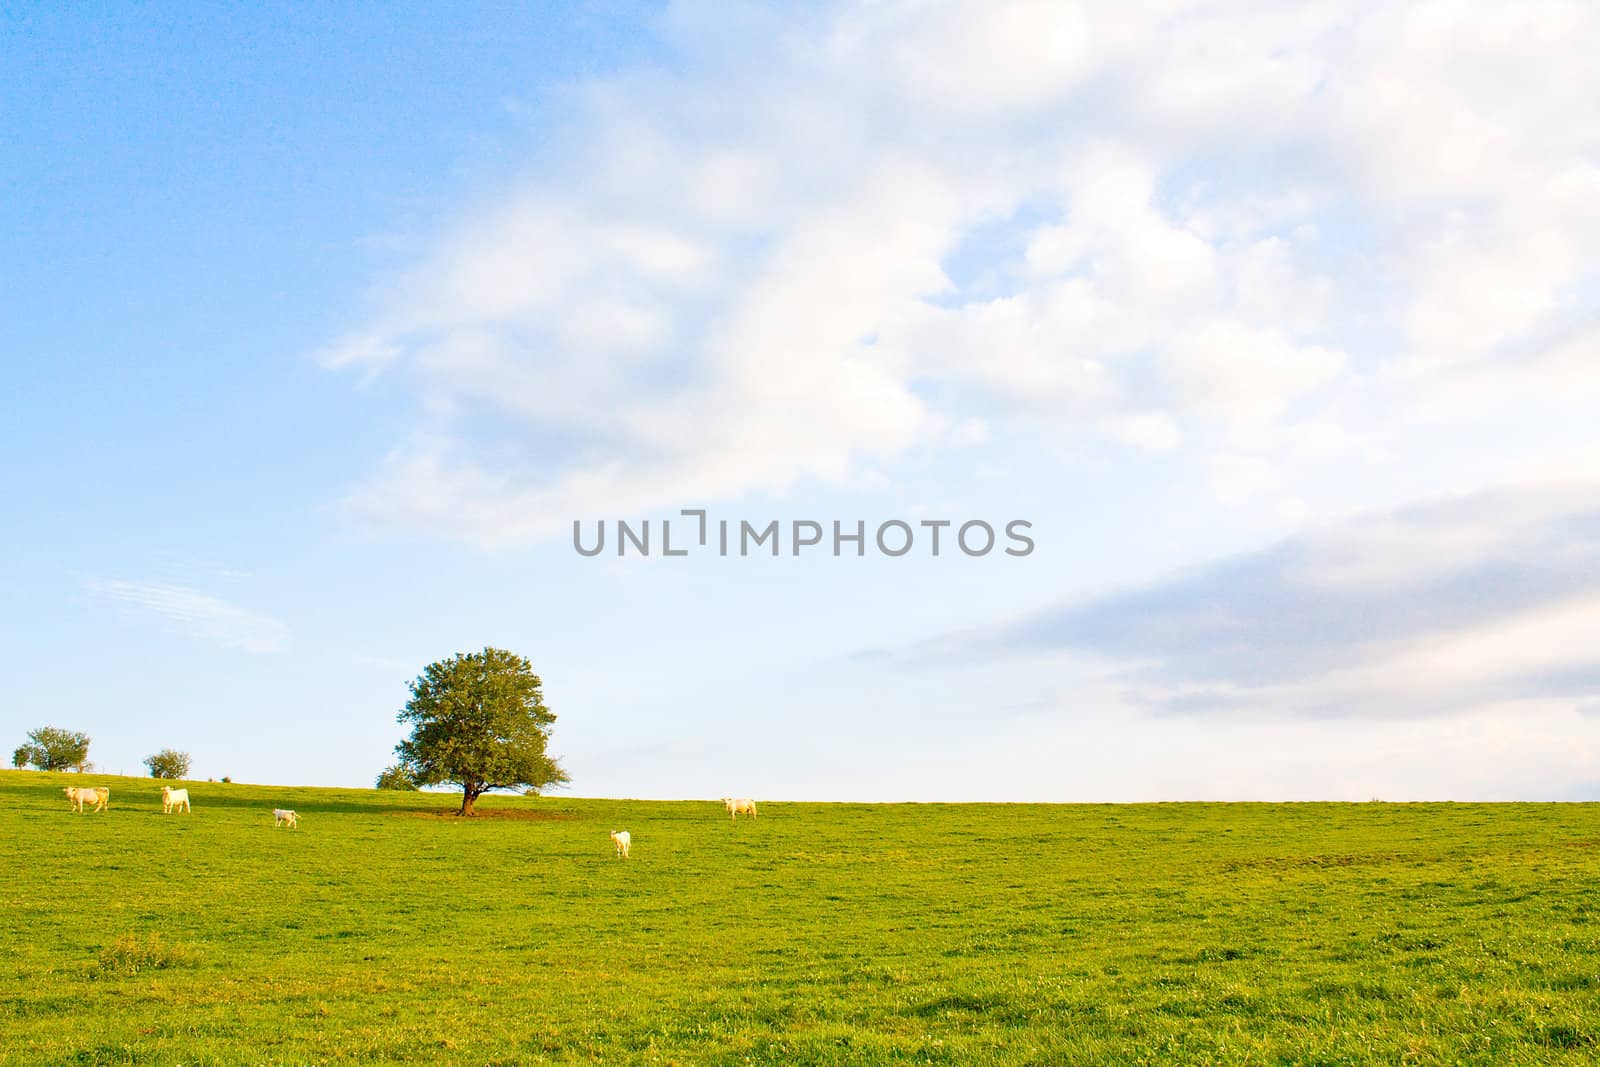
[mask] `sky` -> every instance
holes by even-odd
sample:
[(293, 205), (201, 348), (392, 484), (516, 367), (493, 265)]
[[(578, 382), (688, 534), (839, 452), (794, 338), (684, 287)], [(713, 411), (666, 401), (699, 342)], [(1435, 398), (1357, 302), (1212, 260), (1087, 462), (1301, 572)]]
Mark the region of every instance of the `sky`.
[[(196, 776), (285, 784), (366, 785), (392, 760), (408, 683), (431, 661), (492, 644), (529, 657), (557, 719), (551, 743), (581, 796), (1021, 801), (1600, 799), (1600, 110), (1600, 9), (1588, 3), (624, 3), (543, 5), (8, 5), (0, 15), (0, 535), (1, 741), (46, 724), (87, 731), (99, 770), (135, 774), (158, 748), (188, 750)], [(998, 534), (992, 551), (962, 552), (956, 532), (981, 521)], [(653, 530), (651, 552), (618, 551), (617, 521)], [(742, 555), (737, 533), (777, 521), (780, 537)], [(796, 523), (817, 523), (822, 543), (795, 547)]]

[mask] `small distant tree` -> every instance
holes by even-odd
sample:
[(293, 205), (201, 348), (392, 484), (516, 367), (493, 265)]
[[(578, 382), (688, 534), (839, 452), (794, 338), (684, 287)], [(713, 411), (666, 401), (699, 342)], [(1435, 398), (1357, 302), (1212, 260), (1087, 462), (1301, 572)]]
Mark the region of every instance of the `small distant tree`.
[(472, 816), (476, 799), (490, 789), (522, 789), (532, 793), (570, 780), (557, 761), (547, 754), (546, 747), (555, 716), (543, 703), (542, 684), (528, 660), (508, 651), (486, 647), (481, 653), (464, 653), (430, 664), (410, 686), (412, 696), (397, 720), (414, 725), (411, 736), (395, 747), (399, 762), (417, 786), (451, 783), (463, 787), (462, 816)]
[(189, 775), (191, 760), (190, 754), (168, 748), (145, 758), (144, 762), (152, 778), (163, 779), (186, 779)]
[(376, 780), (376, 788), (380, 790), (389, 790), (416, 791), (419, 787), (406, 767), (397, 764), (386, 768), (379, 774)]
[(30, 763), (40, 770), (51, 771), (74, 769), (83, 772), (89, 767), (88, 753), (91, 740), (87, 734), (54, 727), (41, 727), (28, 733), (29, 742), (14, 751), (13, 760), (15, 767)]

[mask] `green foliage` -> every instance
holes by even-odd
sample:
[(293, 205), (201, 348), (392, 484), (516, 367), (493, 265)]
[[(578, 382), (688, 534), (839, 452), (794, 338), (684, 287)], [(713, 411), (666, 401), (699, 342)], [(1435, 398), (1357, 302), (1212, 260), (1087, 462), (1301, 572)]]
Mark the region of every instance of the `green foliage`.
[(395, 790), (414, 791), (419, 789), (410, 772), (405, 766), (397, 764), (385, 768), (377, 777), (375, 787), (381, 790)]
[[(731, 823), (719, 802), (643, 802), (486, 795), (474, 820), (455, 819), (453, 794), (230, 786), (223, 804), (198, 795), (193, 820), (160, 819), (159, 781), (91, 776), (117, 799), (105, 817), (76, 819), (63, 802), (58, 779), (0, 770), (0, 835), (6, 858), (0, 943), (0, 1060), (8, 1067), (78, 1064), (532, 1065), (536, 1064), (867, 1065), (1326, 1067), (1594, 1067), (1600, 1041), (1600, 804), (1292, 804), (1034, 805), (761, 803), (761, 818)], [(272, 828), (272, 807), (318, 813), (294, 833)], [(615, 860), (609, 829), (633, 833), (632, 860)], [(195, 946), (186, 963), (161, 967), (161, 946)]]
[(486, 647), (481, 653), (464, 653), (430, 664), (410, 686), (412, 697), (397, 719), (413, 725), (412, 735), (395, 747), (400, 763), (416, 786), (450, 783), (463, 788), (461, 815), (472, 815), (477, 798), (491, 789), (522, 789), (533, 793), (570, 780), (558, 763), (545, 749), (555, 717), (543, 703), (542, 684), (528, 660), (510, 652)]
[(18, 748), (13, 755), (14, 766), (22, 766), (30, 763), (39, 770), (56, 771), (74, 769), (85, 772), (89, 767), (88, 754), (91, 740), (87, 734), (54, 727), (42, 727), (28, 732), (29, 743)]
[(150, 777), (160, 779), (187, 779), (189, 774), (192, 757), (187, 753), (168, 748), (148, 757), (143, 761), (149, 771)]

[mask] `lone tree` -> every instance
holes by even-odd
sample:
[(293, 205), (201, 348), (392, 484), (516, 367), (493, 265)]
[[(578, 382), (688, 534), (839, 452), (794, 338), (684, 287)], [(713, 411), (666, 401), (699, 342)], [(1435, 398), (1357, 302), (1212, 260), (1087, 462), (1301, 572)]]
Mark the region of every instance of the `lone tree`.
[(411, 736), (395, 747), (401, 766), (417, 786), (449, 783), (463, 787), (462, 816), (473, 816), (476, 799), (490, 789), (522, 789), (531, 793), (569, 781), (569, 777), (545, 750), (555, 715), (544, 705), (540, 681), (528, 660), (508, 651), (486, 647), (479, 653), (464, 653), (430, 664), (410, 686), (412, 698), (398, 716), (400, 722), (414, 724)]
[(169, 748), (147, 757), (143, 761), (149, 770), (151, 778), (159, 779), (184, 779), (188, 777), (191, 763), (190, 754)]
[(91, 740), (87, 734), (54, 727), (42, 727), (28, 732), (28, 742), (16, 749), (13, 755), (13, 766), (20, 767), (31, 764), (40, 770), (47, 771), (75, 769), (83, 773), (89, 766), (88, 753)]
[(391, 790), (414, 791), (419, 788), (407, 768), (401, 765), (393, 765), (384, 769), (378, 776), (376, 780), (376, 788), (380, 790)]

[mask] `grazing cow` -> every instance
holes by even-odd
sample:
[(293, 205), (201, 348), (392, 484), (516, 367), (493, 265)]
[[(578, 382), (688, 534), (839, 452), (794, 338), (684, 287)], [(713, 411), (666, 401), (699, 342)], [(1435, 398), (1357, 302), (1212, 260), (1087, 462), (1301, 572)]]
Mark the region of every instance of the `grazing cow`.
[(275, 827), (285, 825), (291, 828), (296, 828), (298, 824), (298, 817), (296, 812), (292, 810), (282, 809), (274, 809), (273, 813), (275, 822)]
[(616, 853), (617, 857), (625, 859), (629, 857), (631, 846), (631, 835), (627, 830), (618, 831), (610, 831), (610, 836), (616, 846)]
[(83, 813), (85, 803), (92, 803), (96, 812), (105, 810), (108, 806), (109, 800), (109, 787), (64, 787), (64, 793), (72, 806), (72, 810), (78, 813)]
[(736, 821), (738, 815), (742, 813), (747, 814), (754, 819), (757, 815), (756, 802), (751, 798), (742, 798), (724, 797), (723, 801), (731, 819)]
[(186, 813), (191, 812), (189, 797), (187, 789), (173, 789), (168, 786), (163, 786), (162, 791), (163, 814), (170, 814), (177, 810), (181, 810)]

